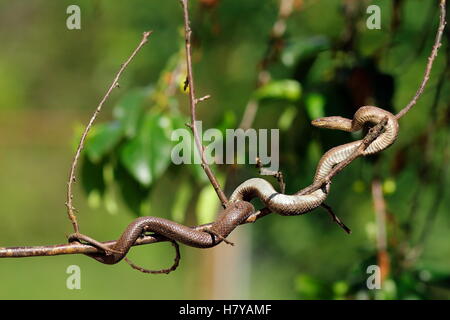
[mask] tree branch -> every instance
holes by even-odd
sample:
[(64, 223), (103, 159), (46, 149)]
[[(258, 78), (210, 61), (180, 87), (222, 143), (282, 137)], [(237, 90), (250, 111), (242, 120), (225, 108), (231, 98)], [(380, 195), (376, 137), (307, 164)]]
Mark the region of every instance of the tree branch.
[(424, 74), (422, 81), (417, 91), (412, 99), (401, 111), (397, 113), (396, 117), (399, 119), (405, 115), (417, 102), (419, 98), (422, 94), (429, 79), (435, 58), (437, 57), (438, 51), (442, 44), (441, 41), (443, 33), (445, 28), (446, 22), (446, 0), (440, 0), (440, 20), (438, 29), (436, 34), (435, 41), (430, 55), (428, 58), (428, 62)]
[(196, 123), (196, 108), (198, 103), (209, 98), (209, 95), (199, 99), (195, 98), (195, 85), (192, 65), (191, 44), (191, 37), (192, 31), (190, 27), (188, 0), (180, 0), (183, 8), (184, 17), (185, 39), (187, 69), (188, 75), (185, 84), (185, 89), (189, 88), (189, 98), (190, 104), (191, 122), (189, 126), (192, 130), (197, 150), (201, 158), (201, 165), (221, 202), (223, 208), (225, 208), (228, 202), (227, 198), (220, 186), (219, 182), (211, 170), (206, 160), (204, 153), (204, 149), (197, 130)]
[(97, 107), (84, 131), (82, 135), (79, 143), (73, 160), (71, 166), (69, 175), (69, 179), (67, 185), (67, 197), (66, 204), (68, 216), (73, 226), (75, 234), (79, 232), (79, 227), (75, 213), (76, 209), (73, 205), (73, 185), (76, 180), (76, 170), (79, 158), (84, 147), (86, 138), (104, 104), (109, 97), (111, 93), (114, 88), (118, 87), (119, 83), (119, 79), (121, 75), (128, 65), (143, 46), (148, 42), (148, 37), (152, 34), (152, 30), (144, 33), (142, 39), (136, 48), (125, 62), (121, 66), (112, 83), (104, 96)]

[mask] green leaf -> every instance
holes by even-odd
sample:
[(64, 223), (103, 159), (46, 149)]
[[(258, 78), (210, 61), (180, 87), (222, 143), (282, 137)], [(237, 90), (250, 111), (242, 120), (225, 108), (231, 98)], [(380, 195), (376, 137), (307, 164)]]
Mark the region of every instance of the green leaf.
[(184, 164), (184, 166), (187, 166), (191, 172), (195, 180), (200, 183), (204, 183), (209, 181), (207, 177), (200, 164), (194, 164), (194, 151), (198, 152), (192, 148), (194, 148), (194, 140), (193, 135), (190, 129), (185, 124), (188, 123), (189, 119), (180, 115), (173, 115), (172, 118), (173, 128), (174, 130), (179, 129), (188, 130), (190, 138), (189, 142), (185, 140), (178, 142), (176, 140), (174, 144), (183, 143), (183, 150), (187, 152), (190, 156), (191, 162), (190, 164)]
[(254, 94), (255, 98), (259, 100), (266, 99), (278, 99), (292, 101), (296, 101), (300, 98), (302, 89), (300, 83), (297, 81), (289, 79), (284, 80), (280, 80), (272, 81), (260, 88), (256, 90)]
[(97, 125), (92, 129), (91, 134), (87, 139), (85, 147), (86, 153), (89, 158), (92, 162), (97, 163), (108, 153), (115, 148), (122, 138), (123, 132), (122, 126), (119, 122), (115, 121), (109, 123), (101, 124)]
[(325, 103), (325, 98), (323, 95), (316, 93), (310, 93), (305, 97), (306, 110), (310, 120), (313, 120), (319, 118), (324, 117), (325, 113), (324, 111)]
[(148, 113), (143, 120), (142, 126), (136, 136), (131, 140), (124, 144), (120, 151), (120, 161), (129, 172), (138, 182), (147, 187), (151, 185), (156, 179), (160, 177), (169, 165), (171, 158), (172, 141), (170, 139), (170, 134), (172, 126), (170, 120), (167, 116), (153, 113)]
[(88, 197), (89, 201), (89, 205), (94, 208), (99, 207), (99, 201), (104, 194), (106, 186), (103, 177), (103, 171), (104, 163), (95, 163), (90, 160), (86, 155), (83, 158), (81, 169), (81, 184), (83, 189), (86, 193)]
[(149, 95), (148, 89), (144, 89), (140, 88), (131, 91), (124, 96), (117, 104), (114, 108), (113, 113), (114, 117), (121, 122), (123, 127), (124, 133), (127, 137), (134, 137), (136, 134), (139, 127), (139, 122), (142, 118), (143, 110), (144, 112), (143, 104), (145, 100)]
[(291, 105), (284, 110), (280, 117), (278, 121), (278, 126), (281, 130), (285, 131), (289, 129), (291, 126), (297, 114), (297, 109), (296, 107)]
[(124, 165), (119, 164), (115, 169), (114, 173), (122, 198), (129, 209), (139, 217), (142, 213), (143, 205), (148, 198), (151, 189), (144, 187), (133, 178), (129, 173), (123, 166)]

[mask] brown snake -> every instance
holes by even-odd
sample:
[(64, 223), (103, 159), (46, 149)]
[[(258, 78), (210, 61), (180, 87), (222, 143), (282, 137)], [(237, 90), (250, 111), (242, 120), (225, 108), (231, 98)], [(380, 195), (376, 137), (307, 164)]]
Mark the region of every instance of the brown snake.
[[(260, 178), (254, 178), (246, 181), (236, 188), (230, 198), (230, 202), (242, 200), (247, 201), (257, 197), (273, 212), (283, 215), (297, 215), (308, 212), (318, 207), (327, 197), (328, 191), (321, 188), (309, 194), (301, 195), (297, 194), (289, 195), (278, 193), (269, 182)], [(358, 131), (366, 124), (370, 124), (374, 125), (378, 123), (386, 117), (388, 118), (385, 130), (379, 137), (368, 146), (362, 155), (368, 155), (376, 153), (383, 150), (392, 144), (396, 140), (398, 133), (398, 123), (395, 116), (387, 111), (373, 106), (365, 106), (358, 109), (352, 120), (336, 116), (316, 119), (311, 123), (315, 126), (325, 128), (336, 129), (351, 132)], [(326, 176), (331, 170), (336, 165), (344, 160), (352, 154), (362, 141), (358, 140), (331, 149), (322, 156), (317, 167), (313, 182), (317, 182)]]
[[(146, 232), (153, 232), (171, 241), (177, 241), (190, 246), (202, 248), (208, 248), (216, 245), (225, 239), (235, 228), (246, 220), (254, 211), (253, 205), (249, 202), (256, 197), (260, 199), (265, 206), (273, 212), (283, 215), (299, 215), (310, 211), (320, 206), (327, 197), (329, 185), (307, 194), (298, 194), (289, 195), (278, 193), (269, 182), (260, 178), (252, 178), (239, 185), (232, 194), (228, 206), (221, 213), (216, 221), (203, 228), (191, 228), (163, 218), (153, 217), (140, 217), (130, 223), (119, 239), (110, 247), (105, 247), (99, 242), (85, 235), (77, 234), (69, 236), (69, 241), (76, 241), (83, 240), (93, 245), (104, 249), (106, 253), (86, 254), (98, 261), (107, 264), (115, 264), (124, 258), (136, 240)], [(364, 125), (376, 125), (387, 117), (387, 122), (382, 133), (364, 150), (363, 155), (374, 154), (387, 148), (396, 140), (399, 128), (396, 117), (388, 111), (372, 106), (365, 106), (358, 109), (352, 120), (337, 116), (321, 118), (311, 121), (314, 126), (353, 132), (362, 129)], [(351, 155), (361, 143), (362, 139), (330, 149), (323, 155), (318, 164), (314, 178), (314, 182), (321, 180), (338, 164)]]

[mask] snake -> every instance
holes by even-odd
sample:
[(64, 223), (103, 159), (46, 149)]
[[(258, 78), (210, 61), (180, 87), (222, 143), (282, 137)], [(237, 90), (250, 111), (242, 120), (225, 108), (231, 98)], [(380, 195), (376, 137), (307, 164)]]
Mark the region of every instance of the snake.
[[(252, 178), (244, 182), (235, 189), (230, 198), (230, 202), (241, 201), (250, 201), (255, 198), (259, 198), (268, 209), (281, 215), (298, 215), (309, 212), (321, 205), (328, 195), (329, 187), (324, 188), (320, 188), (309, 194), (298, 194), (288, 195), (277, 192), (272, 185), (267, 180), (260, 178)], [(334, 116), (319, 118), (312, 121), (312, 125), (317, 127), (340, 130), (348, 132), (353, 132), (361, 130), (366, 125), (376, 125), (387, 117), (387, 123), (383, 133), (376, 138), (362, 153), (363, 156), (370, 155), (382, 151), (391, 145), (397, 139), (399, 128), (396, 117), (391, 113), (378, 107), (370, 106), (363, 106), (356, 111), (353, 120), (338, 116)], [(332, 148), (323, 155), (319, 161), (313, 181), (313, 183), (319, 181), (323, 178), (338, 164), (343, 161), (353, 153), (361, 144), (362, 140), (357, 140), (352, 142)]]
[(130, 223), (120, 237), (111, 248), (103, 248), (102, 244), (93, 239), (84, 235), (74, 234), (69, 236), (69, 242), (83, 240), (93, 245), (104, 249), (108, 254), (101, 253), (85, 254), (88, 256), (104, 264), (113, 264), (117, 263), (123, 259), (138, 238), (142, 236), (145, 232), (153, 232), (169, 240), (177, 241), (186, 245), (199, 248), (210, 248), (222, 242), (236, 227), (244, 222), (255, 210), (253, 206), (250, 202), (242, 201), (236, 201), (228, 206), (221, 212), (215, 222), (203, 228), (201, 226), (196, 228), (186, 226), (164, 218), (151, 216), (146, 216), (137, 218)]
[[(78, 241), (83, 240), (102, 249), (106, 252), (88, 253), (86, 255), (100, 262), (107, 264), (114, 264), (122, 260), (127, 254), (137, 239), (147, 232), (152, 232), (170, 241), (177, 241), (189, 246), (201, 248), (210, 248), (222, 242), (234, 229), (245, 221), (256, 210), (250, 201), (258, 197), (267, 209), (275, 213), (286, 216), (300, 215), (311, 211), (321, 205), (327, 197), (329, 190), (329, 184), (314, 191), (306, 194), (297, 193), (290, 195), (277, 192), (273, 186), (267, 180), (260, 178), (251, 178), (240, 184), (232, 193), (226, 207), (219, 215), (217, 219), (206, 227), (189, 227), (167, 219), (152, 216), (140, 217), (131, 222), (115, 243), (110, 247), (104, 248), (100, 242), (81, 234), (74, 234), (69, 237), (69, 241)], [(359, 131), (365, 126), (375, 125), (387, 118), (386, 124), (382, 133), (363, 150), (362, 156), (374, 154), (387, 148), (394, 143), (397, 138), (399, 129), (397, 118), (391, 113), (383, 109), (373, 106), (363, 106), (356, 111), (352, 119), (336, 116), (319, 118), (312, 121), (312, 125), (318, 127), (353, 132)], [(358, 140), (332, 148), (320, 158), (312, 183), (322, 180), (337, 165), (349, 157), (361, 144), (363, 140)]]

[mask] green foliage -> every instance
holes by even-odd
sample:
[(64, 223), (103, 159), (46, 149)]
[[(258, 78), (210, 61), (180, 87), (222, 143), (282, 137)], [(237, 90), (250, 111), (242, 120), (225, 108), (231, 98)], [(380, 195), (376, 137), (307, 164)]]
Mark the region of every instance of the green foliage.
[(105, 190), (105, 182), (103, 176), (103, 171), (104, 163), (95, 163), (91, 161), (88, 157), (85, 157), (81, 167), (80, 174), (81, 176), (82, 186), (88, 195), (94, 192), (100, 197), (104, 194)]
[(114, 117), (120, 122), (124, 135), (128, 138), (133, 138), (137, 133), (137, 131), (140, 126), (140, 121), (144, 112), (144, 104), (145, 100), (149, 95), (149, 90), (139, 89), (135, 89), (125, 94), (123, 98), (118, 102), (114, 108), (113, 113)]
[(91, 132), (90, 136), (86, 144), (85, 151), (86, 149), (86, 154), (92, 162), (97, 163), (101, 161), (103, 157), (112, 151), (118, 144), (122, 138), (123, 134), (123, 124), (118, 121), (107, 123), (97, 125)]
[(323, 95), (315, 93), (311, 93), (306, 96), (305, 100), (306, 110), (310, 120), (312, 120), (326, 116), (325, 115), (324, 107), (325, 105), (325, 98)]
[(299, 99), (301, 95), (301, 86), (299, 82), (289, 79), (284, 80), (280, 80), (272, 81), (267, 84), (256, 90), (254, 94), (255, 98), (260, 100), (269, 99), (278, 99), (282, 100), (295, 101)]
[(286, 108), (280, 116), (279, 120), (278, 121), (278, 125), (279, 129), (285, 131), (291, 128), (293, 122), (298, 112), (296, 107), (292, 105)]
[(124, 166), (134, 178), (144, 186), (149, 187), (166, 170), (170, 163), (170, 156), (172, 144), (170, 140), (171, 126), (170, 118), (163, 115), (150, 113), (144, 116), (142, 125), (138, 132), (136, 137), (125, 143), (120, 150), (120, 160)]

